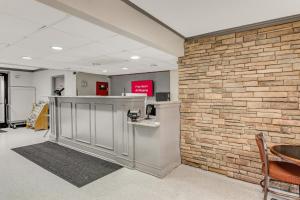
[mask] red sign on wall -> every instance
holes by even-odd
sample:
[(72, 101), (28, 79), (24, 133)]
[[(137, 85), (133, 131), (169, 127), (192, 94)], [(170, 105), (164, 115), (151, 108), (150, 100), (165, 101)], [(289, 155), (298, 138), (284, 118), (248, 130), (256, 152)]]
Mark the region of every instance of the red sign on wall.
[(139, 81), (132, 81), (131, 87), (132, 89), (132, 93), (140, 93), (147, 94), (147, 96), (153, 96), (153, 80), (143, 80)]
[(106, 82), (96, 82), (96, 95), (101, 96), (108, 96), (108, 83)]

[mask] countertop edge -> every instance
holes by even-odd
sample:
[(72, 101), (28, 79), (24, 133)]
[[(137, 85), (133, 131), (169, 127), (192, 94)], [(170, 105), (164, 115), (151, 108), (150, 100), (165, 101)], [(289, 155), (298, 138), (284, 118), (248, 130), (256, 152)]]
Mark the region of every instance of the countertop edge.
[(139, 126), (149, 127), (156, 128), (160, 126), (160, 122), (153, 122), (153, 121), (149, 123), (149, 121), (143, 120), (142, 121), (134, 122), (128, 121), (128, 124)]
[(46, 96), (49, 98), (88, 98), (103, 99), (144, 99), (147, 97), (143, 96)]

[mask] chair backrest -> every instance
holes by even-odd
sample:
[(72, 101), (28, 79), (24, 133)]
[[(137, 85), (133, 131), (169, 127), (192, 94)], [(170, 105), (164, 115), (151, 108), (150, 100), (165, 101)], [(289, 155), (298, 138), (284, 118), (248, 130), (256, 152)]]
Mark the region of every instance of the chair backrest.
[(255, 138), (256, 138), (256, 142), (259, 150), (260, 156), (262, 163), (262, 170), (264, 170), (266, 176), (267, 175), (268, 175), (269, 170), (267, 169), (269, 169), (269, 165), (268, 150), (264, 135), (263, 133), (259, 133), (261, 134), (257, 134)]

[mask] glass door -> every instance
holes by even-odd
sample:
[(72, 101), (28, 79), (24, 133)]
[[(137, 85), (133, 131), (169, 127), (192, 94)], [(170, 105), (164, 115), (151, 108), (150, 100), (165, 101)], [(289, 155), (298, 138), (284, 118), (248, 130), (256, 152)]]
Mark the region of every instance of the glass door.
[(8, 91), (8, 87), (7, 82), (8, 84), (7, 76), (8, 75), (4, 73), (0, 73), (0, 128), (3, 127), (7, 127), (7, 113)]

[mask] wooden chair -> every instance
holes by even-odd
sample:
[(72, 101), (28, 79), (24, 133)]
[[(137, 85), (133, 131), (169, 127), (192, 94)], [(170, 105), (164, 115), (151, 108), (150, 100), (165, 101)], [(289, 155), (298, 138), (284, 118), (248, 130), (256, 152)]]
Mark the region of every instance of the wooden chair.
[[(264, 200), (267, 200), (267, 197), (269, 192), (282, 197), (284, 198), (300, 200), (300, 170), (300, 166), (291, 163), (280, 161), (270, 161), (268, 157), (268, 150), (263, 133), (259, 133), (261, 134), (256, 135), (256, 142), (259, 150), (260, 156), (262, 163), (262, 172), (264, 176), (264, 178), (260, 183), (263, 188), (264, 194)], [(299, 197), (295, 196), (296, 195), (288, 194), (283, 192), (277, 191), (270, 187), (270, 181), (278, 181), (287, 183), (297, 185), (299, 186)]]

